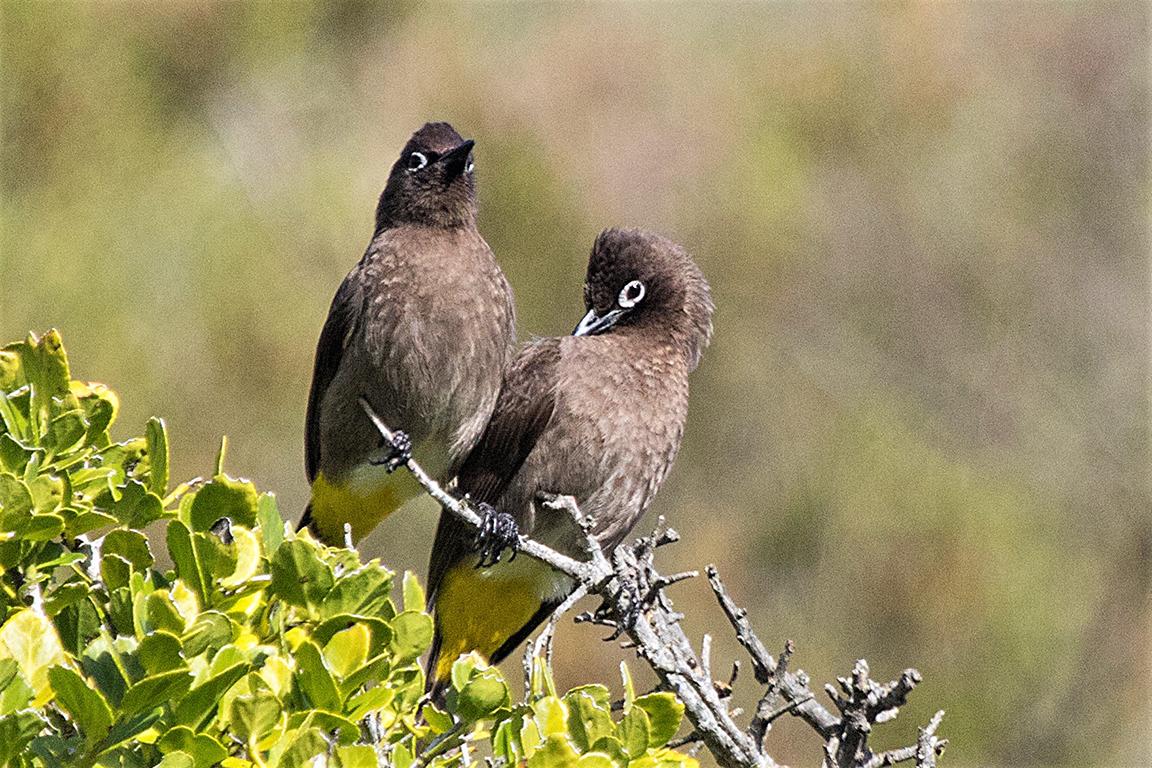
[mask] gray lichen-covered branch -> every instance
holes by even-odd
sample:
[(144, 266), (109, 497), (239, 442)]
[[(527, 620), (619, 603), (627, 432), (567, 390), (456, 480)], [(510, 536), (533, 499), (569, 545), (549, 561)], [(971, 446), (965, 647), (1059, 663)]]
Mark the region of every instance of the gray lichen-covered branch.
[[(850, 676), (838, 678), (839, 691), (831, 685), (824, 686), (835, 712), (818, 702), (805, 672), (788, 669), (794, 650), (790, 640), (778, 660), (772, 656), (753, 630), (746, 613), (732, 598), (714, 565), (706, 568), (710, 585), (741, 646), (750, 656), (754, 678), (765, 688), (747, 725), (738, 721), (739, 714), (730, 707), (731, 682), (717, 681), (710, 667), (710, 638), (704, 637), (704, 649), (699, 655), (684, 631), (665, 588), (696, 573), (662, 576), (654, 566), (655, 550), (680, 538), (661, 518), (655, 532), (606, 554), (591, 535), (587, 537), (588, 560), (578, 561), (528, 538), (521, 536), (519, 553), (541, 560), (575, 580), (580, 591), (604, 600), (598, 611), (575, 618), (614, 627), (613, 638), (627, 634), (637, 654), (654, 670), (664, 687), (678, 695), (694, 730), (683, 742), (700, 741), (725, 768), (772, 768), (777, 765), (765, 743), (774, 721), (785, 714), (803, 719), (823, 741), (821, 768), (875, 768), (907, 762), (921, 768), (934, 768), (947, 743), (936, 735), (944, 712), (938, 712), (920, 732), (915, 745), (877, 753), (868, 748), (868, 737), (875, 725), (892, 720), (922, 676), (914, 669), (905, 670), (898, 680), (883, 685), (872, 679), (866, 661), (857, 661)], [(431, 497), (457, 518), (478, 529), (482, 519), (467, 503), (444, 490), (411, 458), (405, 465)], [(553, 508), (567, 511), (589, 532), (590, 525), (571, 498), (562, 496), (544, 501)], [(361, 405), (387, 441), (393, 433), (362, 399)]]

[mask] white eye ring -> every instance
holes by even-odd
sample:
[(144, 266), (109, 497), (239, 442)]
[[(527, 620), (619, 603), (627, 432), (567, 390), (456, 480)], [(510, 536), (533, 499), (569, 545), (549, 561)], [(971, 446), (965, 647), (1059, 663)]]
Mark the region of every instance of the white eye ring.
[(428, 163), (427, 156), (420, 152), (414, 152), (409, 155), (407, 170), (411, 172), (417, 171), (425, 167)]
[(644, 298), (646, 291), (644, 284), (638, 280), (633, 280), (624, 286), (619, 295), (618, 300), (618, 304), (621, 308), (628, 309), (632, 308)]

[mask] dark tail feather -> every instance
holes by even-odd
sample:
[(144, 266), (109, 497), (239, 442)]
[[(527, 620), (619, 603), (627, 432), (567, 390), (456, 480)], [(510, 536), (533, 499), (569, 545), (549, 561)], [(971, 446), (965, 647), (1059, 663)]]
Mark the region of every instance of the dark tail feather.
[(311, 528), (313, 522), (311, 501), (309, 501), (299, 522), (296, 530), (298, 532), (307, 528)]
[(445, 695), (450, 682), (450, 678), (436, 679), (436, 671), (442, 644), (442, 636), (437, 622), (428, 659), (425, 666), (426, 682), (426, 696), (437, 706), (443, 708)]

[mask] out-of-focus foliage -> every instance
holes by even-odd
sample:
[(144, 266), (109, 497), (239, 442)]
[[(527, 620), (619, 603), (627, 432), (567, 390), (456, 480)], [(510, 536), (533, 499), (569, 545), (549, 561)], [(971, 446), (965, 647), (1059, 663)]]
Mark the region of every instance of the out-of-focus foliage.
[[(669, 572), (716, 560), (767, 642), (797, 641), (798, 660), (815, 679), (830, 679), (852, 658), (867, 655), (879, 677), (915, 664), (927, 682), (880, 746), (908, 743), (937, 706), (947, 709), (948, 763), (1014, 765), (1148, 764), (1150, 509), (1148, 485), (1148, 4), (1122, 1), (1085, 3), (437, 4), (366, 3), (4, 3), (0, 120), (0, 338), (58, 325), (74, 351), (119, 385), (128, 424), (163, 412), (174, 430), (173, 477), (189, 477), (210, 465), (219, 433), (235, 438), (228, 464), (277, 492), (286, 517), (295, 518), (306, 502), (301, 429), (314, 348), (333, 291), (367, 244), (375, 199), (404, 140), (426, 119), (448, 119), (476, 142), (482, 228), (515, 288), (523, 336), (569, 332), (582, 314), (580, 284), (592, 239), (604, 225), (651, 226), (683, 242), (704, 267), (717, 301), (716, 338), (695, 375), (684, 447), (655, 505), (690, 543), (664, 552)], [(392, 566), (424, 572), (436, 508), (423, 501), (391, 518), (368, 547)], [(613, 675), (620, 659), (594, 630), (563, 626), (555, 670), (562, 687)], [(705, 584), (683, 583), (672, 592), (692, 632), (713, 631), (715, 664), (736, 656)], [(778, 759), (808, 764), (812, 735), (785, 720), (772, 733)], [(735, 694), (753, 707), (755, 688), (742, 679)]]
[[(72, 380), (60, 337), (54, 332), (0, 349), (0, 766), (104, 766), (108, 768), (315, 767), (317, 755), (331, 768), (408, 768), (419, 757), (426, 766), (458, 766), (463, 748), (533, 768), (693, 768), (697, 762), (665, 747), (680, 727), (684, 707), (668, 693), (635, 696), (627, 676), (622, 716), (614, 722), (608, 688), (591, 684), (558, 696), (544, 659), (533, 658), (536, 682), (522, 704), (514, 704), (501, 674), (468, 656), (455, 662), (445, 712), (430, 705), (418, 712), (425, 681), (418, 661), (431, 642), (432, 626), (418, 581), (406, 575), (401, 606), (392, 599), (393, 573), (374, 560), (363, 564), (356, 552), (319, 545), (310, 536), (287, 533), (273, 496), (223, 474), (220, 456), (212, 479), (169, 487), (167, 434), (162, 420), (150, 420), (144, 437), (113, 443), (108, 431), (119, 409), (116, 395), (101, 385)], [(165, 548), (143, 530), (150, 523), (163, 524)]]

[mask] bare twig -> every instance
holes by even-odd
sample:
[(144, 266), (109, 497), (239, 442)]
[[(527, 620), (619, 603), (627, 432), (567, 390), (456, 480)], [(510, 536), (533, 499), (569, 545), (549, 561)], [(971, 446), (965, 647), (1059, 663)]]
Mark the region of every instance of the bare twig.
[[(680, 539), (661, 517), (654, 532), (618, 548), (608, 557), (593, 534), (593, 521), (583, 515), (571, 497), (555, 496), (543, 500), (550, 508), (567, 512), (586, 534), (587, 560), (576, 560), (522, 535), (519, 552), (548, 564), (576, 582), (574, 596), (564, 603), (565, 609), (585, 594), (599, 596), (605, 602), (595, 613), (578, 615), (576, 619), (614, 627), (613, 640), (626, 633), (638, 656), (645, 660), (657, 675), (663, 688), (672, 691), (681, 701), (694, 730), (674, 744), (702, 743), (724, 768), (775, 768), (777, 764), (763, 743), (773, 721), (786, 713), (802, 718), (823, 740), (824, 768), (877, 768), (915, 759), (916, 768), (934, 768), (947, 743), (935, 735), (944, 712), (940, 712), (920, 731), (916, 745), (874, 754), (866, 746), (872, 726), (892, 718), (921, 679), (917, 670), (907, 669), (898, 680), (882, 685), (871, 680), (867, 662), (857, 661), (852, 676), (838, 679), (841, 690), (826, 687), (839, 716), (817, 702), (804, 672), (791, 672), (788, 667), (794, 649), (790, 640), (777, 662), (755, 633), (745, 611), (731, 598), (714, 565), (706, 569), (708, 580), (722, 610), (751, 659), (754, 677), (765, 688), (747, 729), (736, 722), (740, 710), (730, 710), (727, 703), (739, 664), (735, 664), (728, 684), (713, 680), (711, 670), (711, 639), (706, 636), (699, 658), (667, 596), (666, 587), (696, 575), (694, 571), (664, 577), (654, 568), (654, 550)], [(411, 458), (404, 464), (430, 496), (452, 515), (478, 529), (482, 519), (468, 504), (445, 491)], [(537, 651), (546, 653), (561, 613), (557, 611), (535, 644)], [(392, 442), (392, 433), (363, 397), (359, 402), (386, 441)], [(532, 663), (526, 659), (525, 673), (530, 683)]]

